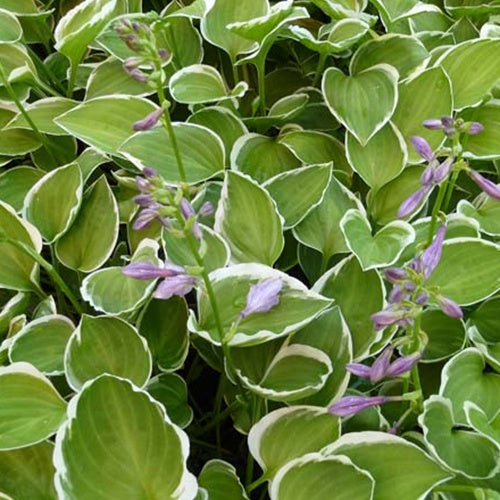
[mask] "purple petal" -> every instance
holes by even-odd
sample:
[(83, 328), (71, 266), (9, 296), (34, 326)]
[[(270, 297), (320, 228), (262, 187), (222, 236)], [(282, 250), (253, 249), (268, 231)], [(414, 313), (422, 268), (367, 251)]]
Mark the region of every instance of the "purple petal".
[(472, 122), (469, 126), (467, 131), (469, 135), (476, 135), (481, 133), (484, 129), (483, 125), (481, 123), (477, 122)]
[(345, 396), (333, 404), (328, 409), (329, 413), (342, 417), (345, 417), (353, 415), (367, 408), (385, 403), (391, 399), (387, 396), (376, 396), (372, 397), (358, 396)]
[(130, 73), (130, 71), (131, 71), (139, 66), (143, 63), (143, 58), (141, 57), (129, 57), (124, 61), (123, 66), (126, 72)]
[(370, 376), (370, 367), (367, 366), (359, 363), (349, 363), (345, 365), (345, 369), (349, 372), (359, 377), (365, 378), (369, 378)]
[(420, 181), (423, 186), (429, 185), (433, 182), (434, 178), (434, 170), (432, 166), (428, 166), (424, 171), (421, 176)]
[(406, 199), (400, 206), (397, 214), (398, 218), (405, 218), (414, 212), (424, 199), (431, 189), (431, 186), (424, 186), (421, 188)]
[(372, 315), (371, 319), (374, 323), (375, 330), (379, 330), (391, 325), (396, 324), (399, 320), (403, 319), (407, 312), (398, 310), (392, 310), (383, 310)]
[(398, 376), (403, 374), (409, 371), (418, 363), (421, 358), (421, 353), (414, 353), (407, 356), (403, 356), (397, 359), (392, 363), (390, 364), (385, 373), (386, 377), (390, 378)]
[(161, 283), (160, 283), (153, 294), (154, 297), (160, 299), (168, 299), (175, 295), (179, 296), (183, 296), (190, 292), (196, 283), (196, 278), (193, 276), (185, 274), (181, 274), (164, 279)]
[(153, 221), (158, 217), (158, 213), (154, 210), (147, 208), (141, 212), (133, 224), (133, 229), (139, 231), (137, 230), (142, 230), (150, 226)]
[(444, 127), (441, 120), (435, 119), (428, 119), (430, 120), (426, 120), (421, 124), (426, 128), (432, 130), (436, 130), (443, 129)]
[(122, 268), (121, 271), (123, 274), (129, 277), (142, 280), (149, 280), (158, 278), (162, 276), (162, 269), (152, 264), (144, 262), (134, 262)]
[(449, 116), (445, 116), (441, 118), (441, 122), (444, 127), (447, 128), (452, 128), (454, 124), (454, 121), (453, 117)]
[(247, 300), (246, 307), (240, 312), (240, 318), (243, 318), (251, 314), (261, 312), (267, 312), (279, 303), (279, 294), (283, 286), (282, 279), (270, 278), (251, 286), (251, 287), (247, 296)]
[(446, 227), (443, 223), (438, 229), (435, 236), (434, 240), (424, 252), (421, 257), (423, 272), (424, 276), (428, 278), (437, 266), (440, 260), (442, 252), (442, 247), (446, 231)]
[(158, 172), (154, 169), (150, 167), (144, 167), (142, 171), (144, 175), (148, 178), (150, 178), (158, 176)]
[(207, 201), (202, 204), (202, 205), (199, 210), (198, 214), (202, 217), (211, 216), (214, 212), (214, 208), (211, 202)]
[(135, 180), (136, 180), (136, 185), (139, 190), (143, 193), (145, 194), (149, 193), (150, 190), (152, 186), (150, 182), (146, 179), (142, 177), (138, 176)]
[(140, 70), (136, 68), (128, 71), (126, 72), (136, 81), (140, 83), (147, 83), (149, 79), (147, 75)]
[(415, 297), (414, 302), (419, 305), (423, 305), (422, 306), (427, 304), (429, 299), (429, 295), (426, 291), (422, 291)]
[(195, 210), (191, 204), (187, 199), (183, 198), (182, 199), (179, 206), (181, 212), (184, 219), (187, 220), (191, 217), (195, 216), (196, 214)]
[(170, 54), (168, 50), (164, 48), (160, 48), (159, 50), (158, 48), (158, 54), (162, 60), (166, 60), (169, 58)]
[(371, 367), (370, 372), (370, 381), (373, 385), (384, 378), (386, 371), (390, 364), (390, 360), (392, 356), (393, 351), (393, 347), (387, 347), (376, 359)]
[(434, 154), (431, 147), (427, 141), (423, 137), (417, 136), (412, 136), (410, 140), (417, 154), (428, 161), (432, 161), (434, 158)]
[(163, 114), (164, 110), (163, 108), (158, 108), (149, 114), (142, 120), (138, 121), (133, 124), (133, 131), (145, 131), (150, 129), (154, 127), (158, 122)]
[(147, 207), (151, 205), (154, 201), (150, 194), (142, 194), (135, 196), (133, 199), (135, 203), (143, 207)]
[(493, 182), (488, 179), (484, 177), (476, 171), (469, 171), (468, 174), (477, 185), (489, 196), (497, 200), (500, 200), (500, 187)]
[(458, 319), (463, 319), (463, 313), (460, 307), (455, 302), (450, 299), (443, 296), (437, 296), (438, 302), (441, 309), (447, 316)]
[(433, 179), (435, 183), (439, 183), (447, 177), (453, 165), (455, 158), (453, 157), (448, 157), (445, 161), (438, 165), (434, 173), (434, 179)]
[(390, 292), (388, 298), (388, 302), (392, 304), (394, 304), (402, 302), (407, 294), (405, 290), (401, 287), (397, 285), (395, 285)]
[(385, 275), (388, 281), (392, 282), (393, 283), (403, 279), (407, 277), (407, 273), (404, 269), (395, 267), (392, 267), (385, 270)]

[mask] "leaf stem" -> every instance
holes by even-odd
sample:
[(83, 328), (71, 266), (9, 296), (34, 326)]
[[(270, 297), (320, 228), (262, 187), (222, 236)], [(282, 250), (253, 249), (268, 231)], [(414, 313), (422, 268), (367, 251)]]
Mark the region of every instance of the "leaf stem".
[(71, 61), (70, 68), (70, 72), (66, 94), (67, 98), (72, 98), (74, 89), (75, 86), (77, 73), (79, 64), (74, 62), (75, 61)]
[(265, 59), (263, 59), (258, 61), (256, 64), (258, 80), (259, 105), (260, 114), (265, 117), (266, 113), (266, 108), (265, 75)]
[(315, 87), (318, 83), (320, 80), (324, 70), (326, 64), (327, 58), (328, 57), (326, 53), (322, 53), (319, 58), (318, 63), (313, 81), (312, 85)]
[(437, 198), (433, 208), (429, 230), (428, 239), (427, 243), (428, 245), (432, 242), (434, 235), (437, 219), (437, 215), (441, 208), (446, 191), (447, 184), (448, 183), (444, 182), (439, 186), (439, 190)]

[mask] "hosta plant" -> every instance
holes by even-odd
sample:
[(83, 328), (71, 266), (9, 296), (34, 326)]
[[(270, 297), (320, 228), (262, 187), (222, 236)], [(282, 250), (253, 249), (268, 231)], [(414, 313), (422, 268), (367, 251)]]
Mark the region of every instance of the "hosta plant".
[(456, 500), (500, 498), (500, 3), (496, 0), (251, 0), (0, 0), (0, 498), (15, 500), (170, 500), (345, 500)]

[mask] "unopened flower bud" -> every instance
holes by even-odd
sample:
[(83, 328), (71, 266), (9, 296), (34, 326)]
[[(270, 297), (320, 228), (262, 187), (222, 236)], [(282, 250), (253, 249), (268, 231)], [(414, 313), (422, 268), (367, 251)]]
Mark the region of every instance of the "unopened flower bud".
[(133, 124), (133, 130), (138, 131), (144, 131), (149, 130), (155, 126), (158, 122), (163, 114), (164, 110), (163, 108), (158, 108), (149, 114), (142, 120), (138, 121)]
[(441, 120), (435, 119), (428, 119), (430, 120), (425, 120), (422, 124), (424, 127), (430, 130), (439, 130), (444, 128), (444, 127)]
[(488, 179), (484, 177), (476, 171), (471, 170), (468, 173), (472, 180), (489, 196), (497, 200), (500, 200), (500, 187)]
[(467, 133), (470, 135), (475, 135), (480, 134), (483, 130), (484, 128), (482, 124), (478, 122), (473, 122), (468, 125)]
[(427, 141), (423, 137), (417, 136), (411, 136), (411, 142), (416, 152), (423, 158), (428, 161), (432, 161), (434, 159), (434, 155), (431, 147)]

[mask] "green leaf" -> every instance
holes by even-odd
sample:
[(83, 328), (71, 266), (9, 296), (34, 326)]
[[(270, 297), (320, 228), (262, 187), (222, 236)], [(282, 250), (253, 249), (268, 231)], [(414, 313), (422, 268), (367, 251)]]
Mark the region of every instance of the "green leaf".
[[(67, 135), (67, 132), (54, 122), (55, 118), (76, 107), (78, 102), (60, 97), (51, 97), (39, 100), (27, 106), (26, 110), (29, 116), (39, 131), (46, 134), (53, 135)], [(17, 128), (32, 130), (31, 126), (27, 121), (23, 114), (19, 113), (6, 125), (6, 129)]]
[(447, 11), (455, 17), (466, 16), (476, 16), (484, 14), (496, 14), (500, 13), (500, 7), (495, 0), (445, 0), (444, 4)]
[(178, 375), (173, 373), (165, 373), (157, 376), (150, 380), (146, 388), (149, 394), (159, 402), (163, 404), (170, 419), (177, 425), (182, 428), (188, 427), (192, 421), (193, 417), (193, 412), (191, 408), (188, 404), (188, 389), (186, 384), (182, 378)]
[(495, 444), (500, 445), (500, 415), (499, 413), (490, 421), (484, 412), (476, 405), (469, 401), (465, 401), (464, 407), (468, 423), (475, 431), (491, 440)]
[(380, 130), (363, 146), (348, 132), (346, 136), (346, 150), (348, 161), (351, 166), (371, 188), (377, 189), (397, 177), (406, 165), (408, 157), (407, 147), (404, 138), (398, 129), (390, 122), (389, 122)]
[(382, 280), (376, 270), (363, 271), (357, 259), (351, 255), (342, 261), (335, 267), (327, 272), (314, 286), (314, 290), (323, 295), (332, 298), (339, 307), (351, 333), (353, 348), (353, 356), (355, 360), (364, 358), (372, 344), (380, 339), (380, 334), (375, 331), (370, 316), (383, 308), (384, 304), (385, 289)]
[[(334, 454), (348, 457), (355, 465), (369, 473), (376, 483), (372, 500), (417, 500), (424, 497), (434, 486), (448, 479), (451, 475), (446, 472), (417, 446), (400, 437), (394, 436), (386, 433), (365, 431), (346, 434), (323, 450), (323, 454)], [(394, 473), (397, 469), (397, 480), (395, 480)]]
[(479, 104), (490, 90), (498, 81), (500, 77), (500, 39), (475, 39), (453, 46), (440, 56), (435, 65), (443, 68), (451, 79), (454, 99), (454, 109), (458, 110)]
[(9, 495), (13, 498), (36, 500), (55, 500), (56, 496), (53, 483), (54, 471), (54, 467), (52, 463), (53, 445), (48, 440), (35, 445), (19, 449), (0, 452), (0, 490), (5, 494)]
[[(211, 66), (200, 64), (196, 64), (181, 69), (172, 76), (169, 81), (169, 88), (172, 96), (177, 102), (188, 104), (196, 104), (207, 103), (233, 98), (232, 93), (227, 90), (223, 79), (217, 69)], [(243, 82), (242, 93), (234, 97), (242, 97), (248, 88), (247, 82)]]
[(1, 237), (3, 237), (15, 240), (26, 245), (38, 253), (42, 251), (42, 242), (40, 234), (36, 228), (16, 215), (14, 210), (8, 205), (0, 201), (0, 254), (2, 257), (2, 266), (0, 266), (0, 286), (9, 289), (25, 291), (33, 291), (38, 290), (37, 282), (38, 264), (26, 253), (22, 250), (6, 242), (2, 242)]
[(232, 171), (227, 171), (224, 184), (216, 214), (214, 229), (223, 236), (228, 243), (231, 250), (231, 260), (236, 263), (245, 262), (257, 262), (272, 265), (277, 260), (283, 249), (284, 244), (283, 229), (283, 219), (279, 214), (275, 204), (268, 192), (247, 175)]
[(54, 32), (54, 36), (56, 43), (55, 48), (61, 53), (67, 56), (74, 65), (78, 64), (87, 50), (87, 46), (91, 44), (108, 23), (115, 15), (114, 11), (117, 5), (117, 0), (85, 0), (69, 11), (59, 20)]
[(438, 460), (446, 467), (456, 473), (462, 474), (469, 478), (483, 478), (492, 477), (497, 470), (500, 457), (499, 448), (486, 438), (473, 432), (454, 428), (455, 424), (452, 405), (448, 399), (434, 394), (424, 402), (424, 412), (418, 419), (423, 429), (425, 441)]
[[(277, 204), (278, 211), (284, 217), (284, 229), (288, 229), (292, 228), (301, 222), (313, 208), (320, 204), (331, 179), (332, 171), (332, 164), (312, 165), (282, 173), (270, 179), (263, 185)], [(308, 186), (308, 190), (304, 191), (304, 186)]]
[(66, 266), (72, 269), (86, 272), (90, 272), (102, 266), (110, 256), (116, 243), (119, 223), (117, 203), (104, 175), (102, 176), (88, 188), (84, 195), (81, 207), (72, 225), (56, 243), (56, 254), (59, 260)]
[(355, 254), (364, 270), (388, 266), (396, 262), (398, 258), (406, 247), (414, 241), (415, 237), (415, 231), (411, 225), (402, 221), (394, 221), (384, 226), (373, 236), (372, 231), (369, 221), (359, 209), (351, 209), (346, 212), (341, 221), (340, 225), (349, 249)]
[(57, 392), (48, 379), (28, 363), (14, 363), (6, 367), (0, 367), (0, 392), (2, 396), (0, 400), (0, 450), (6, 450), (24, 447), (40, 442), (55, 433), (66, 417), (66, 403)]
[[(122, 271), (123, 267), (115, 266), (98, 270), (84, 278), (81, 288), (82, 298), (91, 304), (94, 309), (110, 314), (120, 314), (136, 310), (147, 298), (153, 290), (155, 285), (155, 280), (139, 280), (125, 275)], [(145, 237), (140, 243), (131, 260), (133, 262), (148, 262), (155, 265), (160, 264), (157, 255), (159, 247), (158, 243)]]
[(253, 133), (249, 133), (240, 137), (235, 143), (231, 153), (231, 168), (249, 175), (258, 182), (261, 183), (283, 172), (292, 170), (301, 166), (301, 163), (287, 147), (270, 137), (265, 136)]
[(291, 346), (296, 343), (308, 345), (321, 350), (327, 354), (332, 362), (334, 369), (327, 379), (323, 388), (315, 394), (303, 399), (298, 403), (322, 406), (328, 406), (344, 394), (349, 382), (350, 374), (345, 368), (346, 364), (352, 362), (352, 344), (350, 332), (338, 306), (334, 306), (323, 313), (304, 328), (295, 333), (291, 341)]
[(237, 139), (243, 135), (248, 134), (248, 131), (244, 123), (230, 110), (221, 106), (214, 106), (201, 109), (189, 116), (187, 122), (203, 126), (211, 130), (218, 135), (224, 144), (226, 163), (229, 161), (231, 152)]
[[(208, 179), (224, 169), (225, 161), (224, 147), (220, 138), (212, 131), (204, 127), (189, 123), (173, 123), (173, 128), (188, 182), (195, 183)], [(181, 181), (174, 148), (168, 135), (163, 127), (157, 127), (151, 130), (137, 133), (124, 142), (119, 151), (136, 166), (141, 169), (147, 166), (154, 168), (168, 182), (177, 182)], [(160, 143), (162, 148), (157, 148)]]
[[(207, 248), (204, 260), (204, 268), (209, 272), (218, 268), (226, 266), (229, 262), (230, 256), (230, 250), (228, 245), (224, 239), (213, 230), (206, 226), (200, 225), (203, 235), (204, 244)], [(183, 266), (197, 266), (198, 264), (191, 251), (188, 241), (177, 237), (167, 230), (163, 230), (163, 235), (164, 251), (169, 261), (175, 264)]]
[(309, 453), (319, 451), (340, 436), (340, 419), (328, 413), (326, 409), (310, 406), (293, 406), (275, 410), (269, 413), (252, 427), (248, 436), (248, 446), (253, 457), (262, 469), (267, 478), (272, 478), (280, 468), (294, 459)]
[(235, 2), (231, 0), (216, 0), (201, 21), (201, 31), (204, 38), (212, 44), (222, 49), (228, 53), (233, 63), (236, 61), (236, 56), (241, 53), (247, 53), (256, 49), (258, 45), (255, 41), (244, 38), (234, 33), (227, 28), (227, 24), (239, 21), (245, 21), (265, 15), (269, 12), (269, 5), (267, 0), (257, 0), (250, 2)]
[(296, 239), (303, 244), (320, 252), (323, 254), (323, 261), (325, 265), (333, 255), (349, 251), (340, 227), (340, 222), (346, 211), (352, 208), (364, 209), (358, 199), (333, 176), (323, 196), (321, 203), (311, 210), (307, 216), (297, 225), (293, 229), (293, 233)]
[(322, 91), (327, 104), (332, 113), (362, 145), (366, 144), (374, 134), (386, 124), (394, 112), (398, 98), (398, 90), (397, 86), (398, 74), (394, 68), (386, 64), (381, 64), (364, 70), (353, 76), (346, 76), (340, 69), (331, 67), (324, 74), (322, 82)]
[(421, 162), (422, 158), (415, 152), (410, 140), (413, 135), (417, 135), (426, 139), (434, 150), (440, 146), (443, 141), (443, 136), (435, 131), (429, 130), (422, 126), (423, 121), (432, 117), (452, 116), (453, 106), (453, 97), (450, 79), (442, 67), (438, 67), (427, 69), (411, 80), (400, 83), (398, 103), (392, 119), (406, 141), (409, 158), (411, 162)]
[(194, 498), (197, 490), (196, 479), (185, 469), (189, 447), (186, 435), (170, 422), (162, 406), (156, 403), (145, 393), (127, 381), (113, 376), (104, 375), (86, 384), (79, 394), (71, 402), (68, 413), (69, 420), (57, 434), (54, 456), (56, 489), (60, 498), (87, 500), (103, 500), (111, 498), (140, 498), (153, 497), (165, 499), (170, 498)]
[(48, 243), (52, 243), (64, 233), (66, 232), (76, 218), (82, 200), (83, 182), (81, 171), (77, 163), (72, 163), (66, 166), (60, 167), (48, 173), (31, 188), (24, 201), (23, 214), (24, 218), (38, 228), (41, 234)]
[[(428, 282), (429, 286), (439, 286), (442, 294), (462, 305), (468, 305), (481, 301), (496, 292), (500, 287), (500, 247), (492, 242), (475, 238), (457, 238), (444, 243), (442, 256), (438, 266), (433, 272)], [(472, 275), (474, 279), (470, 280)]]
[(319, 391), (324, 385), (328, 377), (332, 372), (332, 364), (330, 359), (323, 351), (306, 345), (295, 344), (282, 348), (274, 357), (260, 380), (252, 380), (236, 368), (237, 374), (245, 386), (263, 398), (274, 401), (290, 402), (306, 397)]
[(0, 155), (13, 156), (23, 155), (38, 150), (42, 144), (40, 141), (32, 131), (21, 129), (11, 129), (7, 130), (2, 130), (2, 134), (0, 134)]
[[(162, 371), (174, 371), (181, 368), (188, 354), (189, 344), (189, 336), (186, 326), (188, 315), (187, 305), (184, 298), (174, 296), (167, 300), (152, 299), (141, 312), (137, 326), (139, 332), (147, 341), (155, 362)], [(168, 321), (163, 320), (168, 317)]]
[[(114, 95), (105, 97), (100, 97), (86, 101), (56, 118), (55, 122), (70, 134), (97, 149), (112, 155), (117, 155), (119, 147), (134, 134), (132, 126), (135, 122), (143, 119), (150, 113), (156, 109), (155, 105), (149, 100), (138, 97)], [(106, 128), (101, 127), (106, 122)]]
[(112, 57), (97, 65), (89, 77), (86, 89), (86, 100), (90, 100), (98, 97), (109, 96), (119, 94), (134, 96), (145, 96), (154, 93), (154, 89), (150, 87), (145, 83), (136, 81), (135, 79), (131, 78), (129, 74), (123, 70), (123, 63), (119, 60)]
[(499, 144), (500, 138), (500, 100), (494, 99), (472, 110), (468, 110), (460, 116), (467, 121), (475, 121), (479, 122), (485, 127), (481, 133), (474, 136), (468, 136), (466, 140), (466, 147), (464, 151), (464, 157), (474, 159), (480, 159), (484, 160), (500, 158), (500, 148)]
[(498, 315), (498, 309), (500, 305), (500, 296), (486, 301), (483, 303), (476, 309), (472, 312), (469, 318), (469, 323), (477, 328), (481, 335), (481, 336), (486, 342), (491, 344), (500, 342), (500, 332), (499, 323), (500, 319)]
[(15, 16), (6, 10), (0, 9), (0, 43), (14, 43), (20, 40), (23, 34), (22, 28), (16, 16)]
[(443, 360), (450, 357), (460, 351), (464, 346), (466, 338), (465, 326), (463, 321), (449, 317), (439, 310), (434, 310), (428, 309), (422, 313), (422, 331), (428, 336), (428, 343), (424, 351), (422, 361), (425, 362), (434, 362)]
[(373, 479), (369, 473), (358, 468), (347, 458), (343, 456), (326, 457), (320, 453), (310, 453), (291, 461), (281, 468), (271, 486), (270, 496), (275, 500), (286, 500), (292, 498), (296, 500), (322, 500), (335, 491), (335, 500), (372, 499), (374, 484)]
[[(279, 279), (283, 282), (283, 287), (279, 295), (279, 303), (268, 312), (251, 314), (237, 322), (234, 334), (227, 341), (229, 345), (236, 346), (255, 345), (284, 336), (305, 326), (329, 306), (331, 302), (320, 295), (309, 291), (302, 282), (281, 272), (260, 264), (254, 263), (230, 266), (210, 273), (210, 280), (213, 287), (223, 329), (226, 333), (239, 318), (240, 312), (245, 308), (247, 295), (252, 285), (267, 278)], [(188, 324), (189, 330), (217, 345), (221, 345), (212, 310), (205, 292), (198, 289), (198, 320), (191, 314)]]
[(64, 354), (67, 343), (75, 327), (71, 321), (63, 315), (51, 314), (34, 320), (29, 323), (17, 334), (13, 337), (12, 342), (9, 347), (9, 357), (12, 363), (24, 361), (31, 364), (38, 370), (47, 375), (58, 375), (64, 373)]
[(458, 424), (467, 425), (464, 409), (464, 401), (471, 401), (481, 408), (489, 418), (493, 418), (498, 411), (498, 395), (500, 388), (500, 375), (489, 372), (484, 372), (485, 362), (479, 350), (472, 348), (468, 348), (459, 353), (447, 362), (443, 369), (439, 394), (451, 401), (454, 415), (454, 422)]
[(478, 222), (481, 230), (484, 234), (495, 236), (500, 235), (500, 204), (497, 200), (485, 195), (481, 195), (472, 203), (471, 203), (464, 199), (460, 200), (457, 206), (457, 212)]
[(70, 338), (66, 351), (64, 362), (68, 383), (76, 391), (81, 390), (85, 383), (105, 373), (128, 379), (139, 387), (143, 387), (147, 382), (150, 376), (152, 367), (151, 359), (146, 340), (140, 336), (134, 327), (120, 318), (111, 316), (102, 316), (94, 317), (83, 315), (80, 323)]
[(350, 64), (350, 71), (353, 76), (374, 66), (381, 64), (386, 64), (395, 68), (399, 74), (400, 79), (408, 78), (412, 73), (417, 72), (425, 65), (430, 55), (421, 42), (414, 36), (392, 33), (388, 33), (367, 42), (358, 49), (352, 58)]
[(0, 8), (7, 10), (16, 14), (25, 15), (36, 14), (38, 10), (34, 0), (0, 0)]
[(248, 497), (242, 484), (237, 475), (236, 469), (230, 464), (222, 460), (216, 459), (212, 459), (207, 462), (200, 473), (198, 480), (200, 487), (205, 489), (210, 500), (248, 500)]
[(44, 176), (45, 172), (41, 170), (27, 166), (19, 166), (6, 170), (0, 174), (0, 200), (3, 201), (11, 206), (18, 212), (20, 212), (23, 206), (25, 196), (35, 183)]

